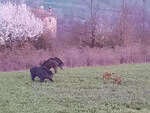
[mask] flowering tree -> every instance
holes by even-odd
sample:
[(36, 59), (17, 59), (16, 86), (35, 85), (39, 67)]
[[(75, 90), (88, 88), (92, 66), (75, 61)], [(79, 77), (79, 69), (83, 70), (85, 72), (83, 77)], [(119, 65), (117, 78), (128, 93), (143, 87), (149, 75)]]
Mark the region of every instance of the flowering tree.
[(5, 41), (12, 40), (10, 41), (21, 40), (26, 40), (27, 38), (31, 38), (37, 36), (38, 36), (43, 33), (43, 23), (40, 18), (35, 17), (33, 13), (31, 12), (29, 7), (28, 7), (24, 4), (14, 4), (10, 2), (6, 2), (8, 3), (0, 3), (0, 42), (3, 43), (1, 42), (5, 43)]

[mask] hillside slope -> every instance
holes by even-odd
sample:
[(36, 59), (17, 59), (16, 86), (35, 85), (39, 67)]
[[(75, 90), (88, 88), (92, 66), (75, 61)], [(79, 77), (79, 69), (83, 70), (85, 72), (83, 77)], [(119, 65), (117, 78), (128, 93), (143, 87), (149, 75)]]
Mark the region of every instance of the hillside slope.
[[(9, 72), (1, 72), (0, 75), (0, 113), (149, 113), (150, 109), (150, 68), (150, 64), (135, 64), (133, 65), (120, 65), (116, 66), (96, 67), (67, 68), (63, 70), (58, 70), (58, 73), (54, 75), (55, 82), (53, 83), (47, 80), (43, 83), (40, 83), (38, 77), (34, 83), (30, 79), (30, 75), (29, 71)], [(112, 80), (104, 82), (102, 79), (102, 74), (105, 72), (110, 72), (114, 73), (113, 77), (117, 75), (121, 75), (123, 81), (121, 85), (114, 85)]]

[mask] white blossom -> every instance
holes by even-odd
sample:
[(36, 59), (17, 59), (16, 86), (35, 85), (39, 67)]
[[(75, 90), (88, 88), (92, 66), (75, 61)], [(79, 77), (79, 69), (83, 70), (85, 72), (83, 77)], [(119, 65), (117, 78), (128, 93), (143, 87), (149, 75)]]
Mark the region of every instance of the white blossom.
[(25, 5), (27, 4), (19, 4), (17, 5), (10, 2), (6, 2), (8, 3), (0, 3), (0, 42), (5, 41), (11, 38), (11, 40), (23, 40), (27, 38), (31, 38), (39, 35), (43, 33), (43, 24), (42, 20), (34, 16), (34, 15), (30, 10), (30, 8)]

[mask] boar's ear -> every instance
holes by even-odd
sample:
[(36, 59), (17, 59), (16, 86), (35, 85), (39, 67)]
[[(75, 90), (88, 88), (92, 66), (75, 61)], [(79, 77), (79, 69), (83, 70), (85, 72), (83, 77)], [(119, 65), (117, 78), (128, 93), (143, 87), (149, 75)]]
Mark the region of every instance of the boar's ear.
[(42, 61), (41, 60), (39, 64), (42, 65)]
[(45, 61), (46, 60), (41, 60), (40, 63), (41, 66)]

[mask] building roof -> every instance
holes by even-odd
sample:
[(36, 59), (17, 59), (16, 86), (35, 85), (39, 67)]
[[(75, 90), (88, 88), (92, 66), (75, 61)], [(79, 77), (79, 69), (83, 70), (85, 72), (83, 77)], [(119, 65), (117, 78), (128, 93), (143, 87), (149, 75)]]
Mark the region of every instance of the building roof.
[(40, 18), (43, 19), (47, 17), (56, 17), (52, 10), (52, 9), (47, 10), (40, 8), (32, 8), (31, 10), (35, 15), (35, 16)]

